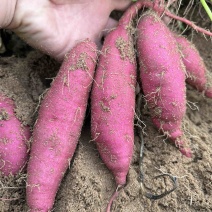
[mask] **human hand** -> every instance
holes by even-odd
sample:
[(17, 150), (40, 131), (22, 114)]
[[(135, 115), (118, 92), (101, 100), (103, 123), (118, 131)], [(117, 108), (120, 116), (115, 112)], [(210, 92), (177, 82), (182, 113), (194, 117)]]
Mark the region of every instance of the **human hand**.
[(102, 36), (105, 29), (109, 29), (115, 26), (117, 24), (113, 19), (109, 18), (110, 13), (115, 9), (120, 10), (125, 9), (130, 4), (131, 0), (38, 0), (34, 1), (22, 0), (17, 0), (13, 19), (7, 28), (12, 30), (26, 42), (30, 45), (59, 60), (62, 60), (65, 54), (78, 42), (84, 39), (89, 38), (94, 41), (99, 47)]

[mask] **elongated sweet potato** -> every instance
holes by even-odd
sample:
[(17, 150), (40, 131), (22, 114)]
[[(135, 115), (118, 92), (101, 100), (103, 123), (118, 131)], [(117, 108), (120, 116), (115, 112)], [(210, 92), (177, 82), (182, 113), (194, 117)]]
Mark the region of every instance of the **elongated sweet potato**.
[(212, 98), (212, 84), (209, 85), (209, 83), (207, 80), (206, 76), (207, 70), (203, 60), (200, 55), (198, 51), (194, 45), (184, 37), (176, 35), (175, 34), (175, 39), (177, 40), (179, 48), (183, 55), (182, 59), (184, 64), (186, 68), (187, 76), (186, 82), (197, 89), (197, 90), (201, 92), (203, 91), (207, 97)]
[(137, 44), (140, 67), (140, 78), (142, 83), (143, 91), (147, 101), (148, 106), (151, 112), (153, 123), (177, 145), (182, 154), (188, 157), (191, 157), (191, 153), (190, 149), (185, 147), (185, 143), (183, 139), (183, 133), (181, 128), (186, 109), (186, 98), (185, 75), (185, 69), (182, 62), (180, 53), (178, 49), (177, 43), (172, 33), (168, 28), (161, 20), (157, 14), (151, 11), (149, 11), (142, 15), (138, 24), (138, 37)]
[(93, 79), (97, 56), (96, 51), (96, 45), (92, 42), (87, 40), (81, 42), (74, 47), (64, 60), (59, 72), (43, 100), (40, 107), (38, 119), (34, 128), (30, 159), (28, 166), (27, 191), (27, 202), (30, 208), (30, 211), (40, 211), (45, 212), (50, 211), (53, 206), (56, 193), (65, 172), (74, 154), (81, 131), (86, 110), (89, 93)]
[(113, 173), (117, 185), (124, 185), (126, 182), (126, 178), (129, 168), (133, 152), (134, 134), (133, 126), (134, 122), (135, 94), (136, 70), (135, 54), (131, 32), (133, 28), (131, 22), (132, 14), (130, 9), (121, 19), (117, 28), (113, 30), (106, 36), (97, 68), (91, 96), (91, 125), (92, 137), (96, 143), (101, 157), (106, 165)]

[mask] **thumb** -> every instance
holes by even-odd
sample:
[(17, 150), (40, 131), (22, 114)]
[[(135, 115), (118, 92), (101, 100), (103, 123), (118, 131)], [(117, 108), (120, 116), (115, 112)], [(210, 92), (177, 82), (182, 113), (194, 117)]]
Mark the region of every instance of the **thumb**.
[(117, 26), (118, 22), (112, 18), (109, 18), (107, 23), (105, 27), (101, 32), (99, 36), (94, 40), (96, 44), (98, 47), (98, 49), (102, 49), (102, 38), (106, 36), (111, 30)]
[(110, 18), (109, 18), (104, 30), (103, 31), (103, 36), (105, 36), (109, 33), (108, 32), (115, 28), (118, 24), (118, 21), (114, 20), (116, 19)]
[(120, 10), (124, 11), (132, 4), (132, 0), (113, 0), (114, 9), (116, 10)]
[(50, 0), (51, 2), (58, 5), (69, 4), (78, 4), (89, 3), (89, 1), (87, 0)]

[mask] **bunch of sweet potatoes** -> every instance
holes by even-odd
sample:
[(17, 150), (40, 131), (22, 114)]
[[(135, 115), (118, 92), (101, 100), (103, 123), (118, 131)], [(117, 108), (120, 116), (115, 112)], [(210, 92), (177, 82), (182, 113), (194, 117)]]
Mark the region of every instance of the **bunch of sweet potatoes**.
[[(134, 135), (135, 89), (138, 74), (146, 101), (152, 116), (152, 120), (156, 127), (171, 139), (179, 149), (184, 156), (191, 157), (191, 151), (183, 139), (182, 122), (186, 109), (186, 81), (208, 97), (212, 98), (212, 89), (206, 79), (206, 68), (196, 48), (186, 39), (175, 34), (165, 25), (156, 11), (149, 10), (141, 15), (137, 24), (133, 24), (133, 19), (143, 5), (141, 2), (136, 2), (123, 16), (120, 20), (117, 28), (108, 33), (104, 42), (101, 53), (97, 62), (97, 46), (89, 40), (83, 41), (76, 45), (65, 58), (58, 74), (40, 105), (39, 115), (33, 131), (33, 138), (27, 172), (27, 202), (31, 211), (48, 211), (52, 208), (57, 190), (76, 148), (83, 123), (91, 86), (93, 82), (91, 93), (91, 130), (92, 138), (96, 143), (98, 150), (103, 161), (113, 174), (118, 187), (125, 185), (128, 171), (133, 153)], [(10, 101), (1, 97), (2, 105), (12, 114)], [(15, 121), (8, 127), (17, 132), (20, 132), (20, 127), (14, 125)], [(18, 168), (23, 165), (22, 159), (26, 161), (26, 155), (23, 155), (19, 163)], [(108, 206), (107, 211), (110, 211), (111, 204), (117, 193), (116, 191)], [(137, 37), (134, 36), (134, 25), (137, 25)], [(7, 173), (12, 170), (8, 168), (2, 172)], [(136, 51), (138, 59), (138, 67), (136, 61)], [(29, 136), (24, 133), (19, 136)], [(20, 149), (25, 148), (24, 144)], [(97, 64), (96, 72), (94, 73)], [(1, 115), (6, 120), (5, 116)]]

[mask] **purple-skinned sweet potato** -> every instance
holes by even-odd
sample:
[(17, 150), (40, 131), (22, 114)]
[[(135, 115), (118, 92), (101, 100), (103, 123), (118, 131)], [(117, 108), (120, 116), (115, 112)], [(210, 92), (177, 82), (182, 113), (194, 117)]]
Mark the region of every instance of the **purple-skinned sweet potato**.
[(30, 131), (29, 127), (23, 126), (20, 120), (16, 116), (14, 111), (15, 109), (15, 105), (12, 99), (9, 98), (2, 94), (0, 94), (0, 171), (4, 177), (10, 174), (14, 175), (21, 171), (26, 164), (28, 157), (28, 151), (27, 142), (30, 137)]
[(95, 79), (91, 95), (91, 127), (92, 137), (96, 144), (101, 157), (107, 167), (113, 173), (117, 185), (123, 186), (126, 182), (126, 178), (129, 168), (133, 152), (134, 136), (134, 119), (135, 97), (136, 69), (135, 53), (133, 43), (133, 39), (130, 31), (133, 29), (131, 21), (133, 10), (135, 13), (135, 7), (130, 9), (123, 16), (119, 22), (118, 26), (113, 30), (109, 32), (105, 39), (101, 52), (95, 76)]
[(89, 40), (85, 40), (76, 45), (65, 58), (60, 69), (58, 74), (52, 83), (50, 88), (42, 101), (39, 111), (38, 119), (35, 125), (33, 133), (33, 139), (28, 167), (27, 171), (28, 175), (27, 180), (27, 203), (31, 211), (39, 211), (46, 212), (52, 209), (57, 191), (61, 181), (70, 163), (75, 151), (81, 131), (84, 120), (89, 94), (93, 79), (97, 56), (97, 48), (95, 44)]
[(202, 58), (201, 57), (196, 47), (188, 40), (184, 37), (176, 35), (175, 34), (175, 39), (177, 40), (179, 48), (182, 53), (182, 60), (186, 68), (187, 75), (186, 82), (196, 89), (201, 92), (204, 92), (205, 96), (212, 98), (212, 84), (209, 85), (209, 82), (207, 81), (206, 72), (207, 74), (207, 69)]
[(137, 44), (140, 67), (140, 77), (144, 94), (147, 101), (147, 104), (151, 112), (152, 118), (154, 125), (173, 141), (184, 156), (191, 157), (191, 152), (190, 148), (187, 148), (183, 137), (182, 126), (182, 122), (186, 109), (186, 97), (185, 74), (185, 68), (182, 63), (180, 51), (178, 49), (177, 43), (172, 33), (167, 26), (163, 23), (158, 15), (152, 11), (147, 11), (140, 19), (138, 25), (138, 35)]

